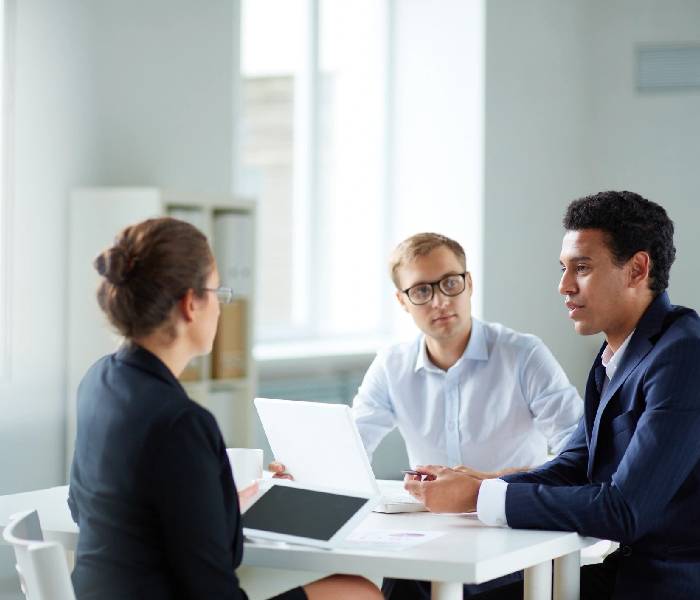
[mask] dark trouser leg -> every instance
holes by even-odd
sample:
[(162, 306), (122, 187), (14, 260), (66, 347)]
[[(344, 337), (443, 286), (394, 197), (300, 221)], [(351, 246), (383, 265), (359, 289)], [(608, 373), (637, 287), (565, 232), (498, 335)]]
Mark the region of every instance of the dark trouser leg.
[[(611, 598), (614, 590), (617, 571), (617, 564), (618, 558), (617, 553), (613, 553), (600, 564), (589, 565), (582, 567), (580, 580), (581, 600), (607, 600)], [(481, 593), (473, 597), (474, 600), (523, 600), (523, 582), (518, 582)]]
[(384, 579), (382, 586), (382, 592), (386, 600), (430, 600), (430, 582), (399, 579)]
[(606, 600), (612, 597), (615, 586), (616, 578), (618, 568), (619, 550), (606, 557), (602, 563), (598, 564), (584, 566), (581, 570), (581, 600)]
[(480, 598), (483, 593), (494, 590), (494, 591), (510, 585), (521, 585), (523, 580), (523, 571), (514, 573), (485, 582), (481, 584), (468, 584), (464, 585), (464, 598)]
[[(396, 579), (385, 579), (382, 586), (382, 591), (386, 599), (391, 600), (430, 600), (431, 582)], [(468, 584), (463, 586), (463, 597), (470, 599), (474, 597), (481, 598), (481, 593), (514, 583), (522, 582), (522, 572), (518, 572), (489, 581), (482, 584)]]

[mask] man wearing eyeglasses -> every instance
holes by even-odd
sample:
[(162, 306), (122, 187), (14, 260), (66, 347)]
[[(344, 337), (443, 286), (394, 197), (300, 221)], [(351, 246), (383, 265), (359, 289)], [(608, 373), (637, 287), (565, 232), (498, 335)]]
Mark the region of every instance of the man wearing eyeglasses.
[(439, 234), (421, 233), (408, 238), (397, 246), (390, 260), (390, 271), (399, 304), (412, 318), (422, 333), (410, 343), (399, 344), (379, 353), (368, 370), (353, 403), (353, 413), (366, 449), (371, 455), (384, 436), (397, 426), (405, 441), (411, 465), (469, 465), (480, 471), (502, 474), (504, 470), (541, 464), (546, 460), (548, 452), (557, 453), (574, 430), (582, 414), (582, 400), (551, 353), (538, 338), (511, 330), (499, 324), (481, 321), (471, 316), (472, 277), (467, 270), (464, 250), (457, 242)]
[[(495, 477), (544, 463), (549, 453), (557, 454), (575, 429), (583, 411), (582, 400), (551, 353), (538, 337), (517, 332), (499, 324), (482, 321), (471, 316), (472, 278), (467, 269), (465, 252), (459, 243), (445, 236), (433, 233), (419, 233), (401, 242), (392, 253), (389, 266), (399, 304), (412, 317), (421, 333), (412, 342), (395, 345), (379, 353), (369, 368), (353, 402), (353, 414), (366, 449), (371, 456), (385, 435), (397, 426), (406, 444), (410, 465), (450, 465), (477, 477)], [(382, 589), (389, 598), (423, 597), (419, 582), (389, 580)], [(515, 577), (509, 576), (478, 586), (465, 586), (465, 596), (499, 586)]]

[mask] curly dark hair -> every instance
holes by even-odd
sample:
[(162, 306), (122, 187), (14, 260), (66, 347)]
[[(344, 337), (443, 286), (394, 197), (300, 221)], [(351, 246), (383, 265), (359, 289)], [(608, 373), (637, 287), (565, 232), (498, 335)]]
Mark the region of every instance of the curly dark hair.
[(600, 229), (606, 234), (608, 246), (617, 265), (622, 267), (636, 252), (644, 251), (649, 254), (651, 262), (649, 287), (656, 296), (668, 287), (670, 269), (675, 257), (676, 250), (673, 243), (674, 226), (663, 207), (635, 193), (627, 191), (605, 191), (578, 199), (570, 203), (563, 219), (563, 224), (566, 230)]

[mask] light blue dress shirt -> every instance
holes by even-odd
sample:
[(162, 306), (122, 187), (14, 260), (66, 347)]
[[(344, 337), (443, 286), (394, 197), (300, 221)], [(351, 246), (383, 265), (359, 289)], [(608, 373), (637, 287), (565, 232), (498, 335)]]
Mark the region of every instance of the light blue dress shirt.
[(472, 319), (472, 330), (469, 342), (461, 358), (447, 372), (433, 365), (428, 356), (423, 335), (411, 342), (393, 346), (379, 353), (368, 370), (353, 402), (353, 414), (364, 444), (370, 456), (387, 433), (397, 426), (405, 441), (411, 466), (430, 464), (453, 466), (461, 464), (488, 471), (511, 467), (537, 466), (546, 460), (548, 452), (556, 453), (561, 449), (576, 426), (583, 410), (582, 400), (551, 353), (537, 337), (516, 332), (499, 324)]

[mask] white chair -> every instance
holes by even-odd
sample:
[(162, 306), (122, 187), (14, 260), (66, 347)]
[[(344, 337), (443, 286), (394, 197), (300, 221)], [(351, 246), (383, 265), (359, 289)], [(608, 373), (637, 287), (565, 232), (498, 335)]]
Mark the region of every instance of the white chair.
[(28, 600), (76, 600), (70, 577), (64, 548), (58, 542), (44, 542), (37, 511), (33, 510), (13, 515), (3, 532), (3, 539), (13, 546), (16, 559), (16, 569), (18, 573), (22, 590)]

